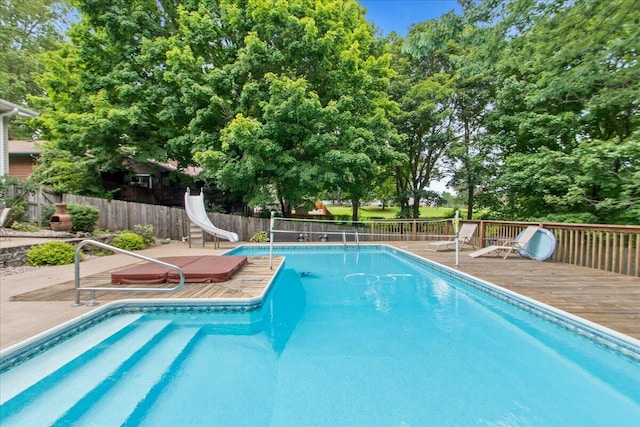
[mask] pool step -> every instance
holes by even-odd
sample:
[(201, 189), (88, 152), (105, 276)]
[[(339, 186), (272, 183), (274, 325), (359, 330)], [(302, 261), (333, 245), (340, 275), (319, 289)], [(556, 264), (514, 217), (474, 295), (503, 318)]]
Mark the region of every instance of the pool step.
[[(56, 423), (62, 425), (123, 425), (129, 416), (144, 399), (153, 387), (160, 382), (170, 369), (172, 365), (186, 350), (200, 329), (192, 327), (172, 330), (165, 335), (143, 356), (135, 360), (133, 366), (118, 373), (117, 377), (114, 381), (119, 383), (115, 386), (110, 388), (100, 396), (87, 395), (87, 410), (80, 405)], [(117, 412), (112, 411), (114, 407), (118, 408)], [(118, 381), (121, 377), (126, 379), (123, 381)]]
[(82, 332), (75, 336), (64, 341), (49, 349), (46, 354), (28, 360), (2, 374), (0, 382), (0, 405), (4, 403), (77, 358), (89, 350), (128, 327), (140, 318), (142, 314), (125, 314), (109, 318), (100, 323), (99, 328), (92, 328), (90, 333)]
[(123, 363), (170, 324), (170, 320), (157, 320), (142, 323), (125, 335), (114, 341), (104, 348), (89, 361), (73, 369), (73, 375), (66, 376), (63, 372), (57, 372), (51, 377), (56, 377), (49, 386), (47, 378), (35, 385), (33, 392), (27, 390), (18, 397), (19, 402), (8, 401), (7, 408), (3, 407), (3, 412), (13, 415), (7, 419), (2, 419), (2, 426), (51, 425), (69, 410), (72, 406), (109, 377), (112, 373), (116, 372)]

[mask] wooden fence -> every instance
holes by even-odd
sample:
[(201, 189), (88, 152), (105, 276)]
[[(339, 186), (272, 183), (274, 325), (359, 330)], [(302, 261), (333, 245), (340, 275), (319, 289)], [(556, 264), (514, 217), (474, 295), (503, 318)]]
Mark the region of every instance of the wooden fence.
[[(514, 239), (527, 225), (535, 225), (546, 228), (555, 235), (557, 242), (556, 250), (550, 259), (554, 261), (633, 276), (640, 276), (640, 226), (492, 221), (464, 221), (478, 223), (478, 231), (472, 240), (473, 245), (480, 248), (497, 239)], [(419, 241), (440, 240), (453, 234), (452, 220), (401, 219), (360, 222), (298, 221), (278, 221), (274, 242), (296, 241), (299, 235), (305, 236), (305, 241), (317, 241), (326, 234), (329, 241), (343, 242), (343, 232), (348, 241), (353, 241), (357, 232), (359, 241)], [(86, 204), (97, 207), (101, 215), (96, 226), (101, 229), (114, 230), (133, 229), (136, 224), (142, 225), (153, 224), (157, 237), (169, 237), (177, 241), (188, 235), (189, 224), (185, 209), (120, 201), (115, 201), (65, 194), (62, 199), (67, 203)], [(269, 219), (214, 213), (208, 213), (209, 218), (216, 227), (236, 232), (241, 241), (249, 241), (256, 232), (263, 231), (269, 233)]]

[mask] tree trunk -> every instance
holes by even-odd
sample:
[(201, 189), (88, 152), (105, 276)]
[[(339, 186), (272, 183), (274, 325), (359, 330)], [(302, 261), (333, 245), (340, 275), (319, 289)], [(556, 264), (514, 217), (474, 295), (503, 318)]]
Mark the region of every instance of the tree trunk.
[(352, 221), (357, 222), (358, 220), (359, 201), (353, 201), (352, 199)]
[(281, 207), (281, 211), (284, 218), (290, 218), (291, 216), (291, 207), (289, 203), (281, 197), (278, 197), (279, 203)]
[(467, 188), (468, 193), (467, 206), (467, 220), (471, 220), (473, 215), (473, 211), (474, 201), (475, 194), (474, 193), (475, 187), (470, 181), (469, 184)]

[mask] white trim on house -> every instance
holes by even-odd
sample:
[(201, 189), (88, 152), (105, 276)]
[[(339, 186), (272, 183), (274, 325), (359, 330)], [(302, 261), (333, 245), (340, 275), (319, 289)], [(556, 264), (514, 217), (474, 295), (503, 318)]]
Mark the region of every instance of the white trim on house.
[(0, 136), (1, 140), (0, 147), (0, 177), (3, 176), (8, 175), (9, 171), (8, 150), (8, 129), (9, 119), (11, 116), (28, 117), (36, 117), (40, 114), (38, 113), (0, 98)]

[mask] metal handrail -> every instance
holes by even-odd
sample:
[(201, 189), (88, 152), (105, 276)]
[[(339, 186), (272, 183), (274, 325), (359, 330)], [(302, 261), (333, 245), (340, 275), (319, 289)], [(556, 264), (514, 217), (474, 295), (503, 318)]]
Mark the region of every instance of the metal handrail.
[[(356, 229), (355, 233), (348, 233), (354, 236), (354, 244), (358, 249), (359, 247), (359, 236), (357, 231)], [(348, 245), (347, 244), (346, 235), (348, 234), (344, 231), (342, 232), (343, 240), (343, 244), (345, 249), (346, 249)]]
[[(79, 306), (83, 304), (80, 301), (80, 291), (91, 291), (91, 302), (87, 305), (97, 305), (95, 298), (95, 291), (141, 292), (173, 292), (182, 288), (185, 280), (184, 273), (181, 268), (172, 264), (112, 246), (104, 243), (89, 239), (81, 241), (77, 246), (75, 252), (75, 302), (72, 306)], [(80, 287), (80, 252), (82, 247), (89, 244), (94, 245), (106, 249), (158, 264), (176, 270), (180, 276), (180, 281), (174, 288), (133, 288), (129, 287), (125, 288), (121, 287)]]

